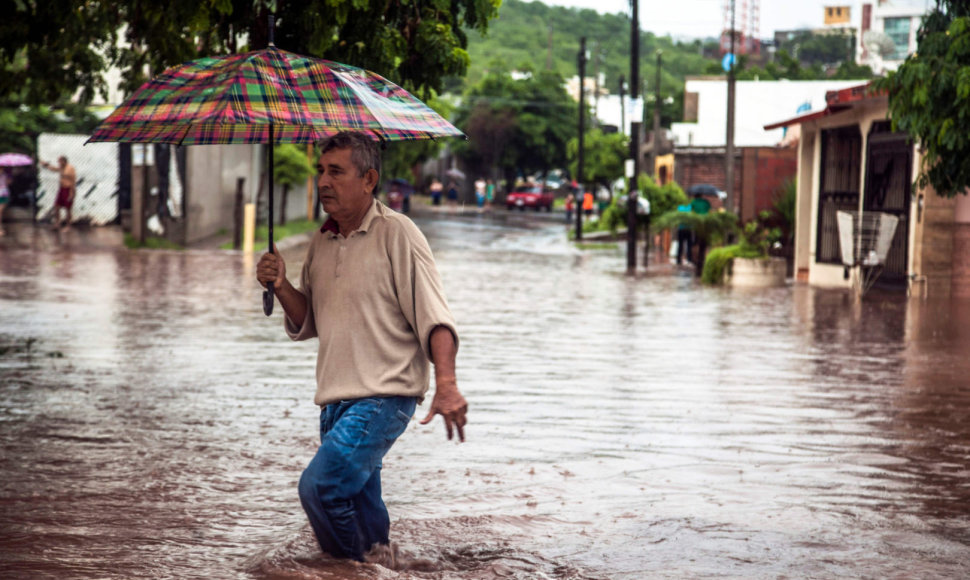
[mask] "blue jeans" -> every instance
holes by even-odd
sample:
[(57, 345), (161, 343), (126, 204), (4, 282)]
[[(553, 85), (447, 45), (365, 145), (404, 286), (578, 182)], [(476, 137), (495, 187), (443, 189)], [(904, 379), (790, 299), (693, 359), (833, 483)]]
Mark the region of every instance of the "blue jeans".
[(363, 561), (364, 554), (375, 544), (388, 544), (389, 516), (381, 495), (380, 471), (382, 459), (394, 442), (405, 430), (415, 410), (417, 399), (408, 397), (368, 398), (336, 402), (323, 408), (320, 417), (321, 444), (315, 456), (302, 474), (299, 484), (300, 499), (322, 550), (334, 556)]

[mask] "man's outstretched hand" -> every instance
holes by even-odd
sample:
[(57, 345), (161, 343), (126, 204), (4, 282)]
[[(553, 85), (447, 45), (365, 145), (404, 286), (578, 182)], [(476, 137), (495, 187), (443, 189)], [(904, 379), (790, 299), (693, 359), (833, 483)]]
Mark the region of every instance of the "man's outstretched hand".
[(456, 379), (440, 379), (436, 380), (436, 389), (428, 415), (419, 424), (424, 425), (430, 423), (436, 414), (440, 414), (445, 422), (448, 440), (452, 439), (456, 430), (460, 441), (465, 442), (464, 430), (468, 405), (465, 399), (457, 388)]

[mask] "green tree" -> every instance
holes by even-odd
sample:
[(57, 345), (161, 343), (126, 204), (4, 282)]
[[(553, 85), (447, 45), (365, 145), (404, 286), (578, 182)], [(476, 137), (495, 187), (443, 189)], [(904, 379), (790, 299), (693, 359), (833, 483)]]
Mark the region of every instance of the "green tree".
[[(428, 2), (369, 2), (355, 0), (123, 0), (112, 2), (65, 0), (18, 0), (6, 3), (0, 37), (0, 105), (56, 105), (76, 94), (83, 104), (105, 88), (104, 74), (111, 64), (120, 68), (126, 93), (143, 83), (146, 64), (153, 72), (203, 55), (212, 56), (265, 47), (268, 40), (268, 16), (271, 10), (277, 15), (276, 45), (293, 52), (344, 62), (372, 70), (410, 89), (423, 92), (440, 89), (445, 75), (464, 76), (469, 63), (467, 31), (487, 32), (489, 20), (497, 16), (500, 0), (435, 0)], [(248, 38), (249, 46), (237, 46), (239, 38)]]
[(567, 160), (566, 143), (576, 132), (578, 106), (565, 91), (562, 78), (552, 71), (528, 72), (516, 79), (508, 71), (494, 71), (469, 90), (456, 114), (457, 125), (468, 135), (469, 141), (456, 144), (456, 152), (476, 171), (489, 174), (494, 166), (503, 169), (508, 182), (512, 182), (517, 174), (530, 174), (564, 166)]
[(936, 8), (925, 17), (919, 32), (918, 49), (898, 69), (876, 84), (877, 88), (889, 91), (889, 112), (894, 128), (907, 132), (922, 146), (924, 153), (916, 183), (920, 188), (931, 184), (940, 196), (952, 197), (959, 193), (966, 193), (970, 183), (970, 70), (970, 4), (960, 0), (938, 1)]
[(651, 214), (655, 216), (659, 216), (676, 210), (678, 206), (689, 202), (688, 197), (681, 187), (675, 182), (671, 181), (663, 185), (658, 185), (649, 175), (642, 173), (638, 177), (637, 183), (639, 190), (650, 202)]
[[(606, 186), (623, 176), (625, 158), (629, 155), (628, 137), (621, 133), (605, 133), (599, 129), (591, 129), (584, 137), (584, 180), (588, 183), (595, 183)], [(572, 137), (567, 144), (567, 156), (571, 175), (578, 175), (578, 137)]]
[(279, 224), (286, 224), (286, 210), (289, 191), (291, 187), (303, 184), (314, 171), (306, 152), (303, 147), (291, 144), (275, 146), (274, 153), (273, 176), (276, 183), (282, 185), (283, 189), (279, 214)]
[(801, 31), (780, 43), (778, 48), (793, 56), (801, 63), (806, 65), (827, 64), (832, 64), (849, 60), (854, 60), (854, 44), (852, 35), (838, 33), (818, 34), (812, 31)]

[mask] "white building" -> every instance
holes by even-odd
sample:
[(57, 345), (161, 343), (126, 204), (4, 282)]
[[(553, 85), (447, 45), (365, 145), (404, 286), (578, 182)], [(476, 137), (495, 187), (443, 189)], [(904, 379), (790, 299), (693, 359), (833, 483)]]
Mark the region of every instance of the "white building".
[(927, 3), (923, 1), (887, 0), (878, 0), (874, 3), (862, 3), (860, 33), (857, 40), (857, 63), (871, 67), (876, 74), (883, 74), (888, 71), (894, 71), (911, 54), (916, 51), (918, 42), (917, 35), (923, 16), (927, 10)]
[[(782, 129), (765, 130), (764, 126), (778, 119), (792, 117), (800, 112), (824, 108), (826, 104), (825, 97), (827, 92), (858, 85), (859, 81), (782, 81), (737, 81), (735, 107), (735, 145), (739, 147), (776, 146), (785, 139), (786, 131)], [(713, 147), (726, 145), (727, 109), (727, 79), (723, 77), (705, 77), (701, 78), (687, 78), (685, 86), (685, 118), (691, 121), (672, 124), (672, 132), (676, 146)]]

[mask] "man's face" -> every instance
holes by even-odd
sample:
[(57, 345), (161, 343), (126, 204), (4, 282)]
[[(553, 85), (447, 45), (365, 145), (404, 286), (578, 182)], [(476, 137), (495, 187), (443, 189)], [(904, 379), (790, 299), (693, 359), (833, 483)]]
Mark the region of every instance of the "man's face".
[(351, 148), (331, 150), (321, 155), (317, 165), (317, 187), (324, 210), (338, 221), (355, 216), (367, 209), (372, 202), (372, 194), (377, 181), (377, 171), (371, 168), (362, 177), (351, 159)]

